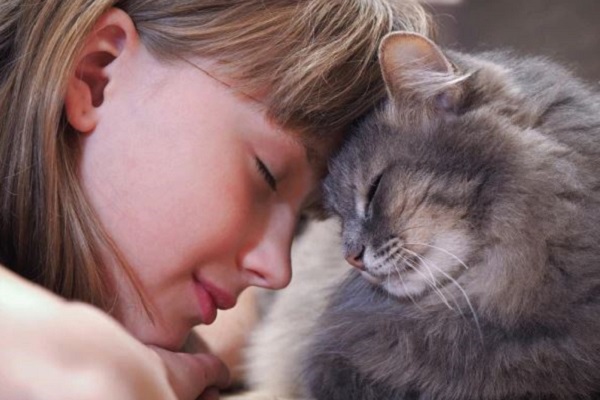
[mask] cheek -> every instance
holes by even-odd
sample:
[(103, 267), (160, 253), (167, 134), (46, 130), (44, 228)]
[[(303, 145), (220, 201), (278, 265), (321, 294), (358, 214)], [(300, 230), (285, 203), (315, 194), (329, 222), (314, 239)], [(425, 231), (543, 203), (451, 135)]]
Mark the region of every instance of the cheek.
[[(208, 263), (218, 261), (229, 261), (242, 246), (248, 235), (250, 230), (257, 225), (260, 211), (256, 206), (256, 193), (245, 171), (231, 172), (226, 179), (213, 179), (205, 181), (207, 193), (199, 194), (195, 215), (189, 222), (194, 227), (189, 238), (175, 231), (175, 235), (180, 235), (179, 242), (188, 242), (192, 252), (191, 256), (197, 264)], [(190, 230), (182, 229), (182, 233)], [(182, 223), (187, 223), (186, 219)]]
[(432, 217), (432, 214), (426, 212), (418, 211), (417, 210), (407, 223), (398, 229), (401, 231), (406, 242), (406, 247), (419, 254), (423, 254), (430, 250), (426, 245), (431, 243), (436, 233), (443, 229), (439, 224), (439, 221)]
[(202, 253), (206, 258), (215, 257), (224, 252), (231, 252), (240, 247), (242, 241), (248, 230), (252, 225), (252, 217), (257, 213), (253, 209), (253, 198), (252, 189), (247, 182), (236, 182), (230, 181), (217, 188), (207, 199), (204, 203), (204, 210), (198, 234), (203, 245), (204, 249)]
[(433, 245), (440, 249), (438, 257), (447, 260), (448, 263), (454, 264), (462, 262), (469, 254), (471, 252), (473, 245), (472, 241), (469, 236), (467, 231), (458, 228), (454, 228), (440, 233), (434, 237)]
[[(404, 212), (408, 219), (400, 219), (400, 226), (396, 227), (397, 231), (404, 232), (408, 242), (425, 244), (430, 244), (439, 233), (453, 230), (460, 218), (457, 213), (452, 210), (434, 205), (423, 204), (416, 208), (407, 207)], [(428, 249), (416, 247), (412, 249), (421, 253)]]
[(473, 247), (473, 242), (467, 224), (462, 221), (460, 217), (460, 213), (453, 210), (445, 209), (433, 209), (426, 212), (416, 213), (413, 224), (423, 228), (415, 229), (407, 235), (407, 241), (412, 243), (412, 250), (422, 255), (426, 256), (427, 260), (445, 272), (451, 272), (463, 268), (464, 264), (463, 260), (469, 255)]
[[(251, 225), (250, 218), (254, 214), (252, 208), (252, 188), (249, 184), (247, 174), (243, 168), (233, 168), (218, 174), (210, 170), (204, 174), (200, 168), (191, 168), (192, 173), (170, 174), (168, 178), (159, 182), (156, 174), (153, 190), (145, 190), (126, 220), (118, 221), (119, 227), (114, 231), (123, 236), (121, 240), (143, 280), (150, 286), (161, 286), (181, 277), (187, 278), (196, 269), (207, 263), (219, 263), (229, 261), (245, 235), (245, 229)], [(131, 218), (134, 212), (137, 218)]]

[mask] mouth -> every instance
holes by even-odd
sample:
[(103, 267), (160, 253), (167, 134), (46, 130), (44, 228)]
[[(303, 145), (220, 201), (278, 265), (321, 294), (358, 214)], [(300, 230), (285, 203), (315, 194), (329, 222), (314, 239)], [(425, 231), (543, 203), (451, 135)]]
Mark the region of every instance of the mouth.
[(201, 280), (194, 276), (194, 287), (198, 300), (202, 319), (202, 323), (208, 325), (215, 321), (217, 314), (217, 310), (225, 310), (233, 308), (236, 303), (236, 297), (207, 281)]
[(372, 284), (377, 285), (381, 284), (383, 282), (384, 278), (379, 276), (374, 275), (367, 271), (368, 270), (359, 271), (361, 272), (362, 277)]

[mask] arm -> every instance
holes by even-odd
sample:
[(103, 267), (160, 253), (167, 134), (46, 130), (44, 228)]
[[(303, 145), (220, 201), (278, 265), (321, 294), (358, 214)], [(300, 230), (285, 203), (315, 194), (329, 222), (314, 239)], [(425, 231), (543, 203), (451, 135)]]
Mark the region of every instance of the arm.
[(0, 398), (56, 399), (137, 399), (142, 398), (151, 400), (194, 399), (210, 386), (225, 386), (227, 379), (225, 370), (216, 358), (208, 355), (190, 355), (151, 350), (136, 340), (108, 316), (93, 307), (79, 303), (68, 302), (0, 267), (0, 366)]

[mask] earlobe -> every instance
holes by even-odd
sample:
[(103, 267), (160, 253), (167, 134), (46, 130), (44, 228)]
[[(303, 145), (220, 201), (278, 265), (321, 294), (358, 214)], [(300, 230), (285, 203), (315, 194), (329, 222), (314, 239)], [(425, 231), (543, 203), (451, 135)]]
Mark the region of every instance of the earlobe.
[(77, 58), (73, 72), (69, 78), (65, 98), (65, 111), (68, 122), (76, 130), (83, 133), (93, 132), (98, 122), (98, 108), (102, 106), (106, 100), (105, 95), (107, 86), (111, 83), (112, 76), (111, 72), (126, 52), (131, 50), (137, 46), (139, 41), (135, 27), (130, 17), (122, 10), (115, 8), (110, 8), (96, 23)]
[(96, 111), (92, 104), (91, 94), (89, 89), (83, 81), (79, 79), (75, 79), (71, 78), (68, 85), (65, 101), (65, 111), (68, 122), (76, 131), (83, 133), (89, 133), (95, 129), (97, 122), (97, 118)]

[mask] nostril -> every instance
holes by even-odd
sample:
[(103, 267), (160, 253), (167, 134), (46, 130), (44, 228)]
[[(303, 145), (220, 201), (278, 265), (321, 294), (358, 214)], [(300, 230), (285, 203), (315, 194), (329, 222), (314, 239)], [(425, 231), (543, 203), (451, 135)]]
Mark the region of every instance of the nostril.
[(360, 246), (359, 248), (355, 249), (352, 251), (347, 252), (346, 257), (345, 256), (346, 261), (354, 267), (360, 270), (364, 270), (365, 268), (363, 258), (365, 250), (365, 246)]

